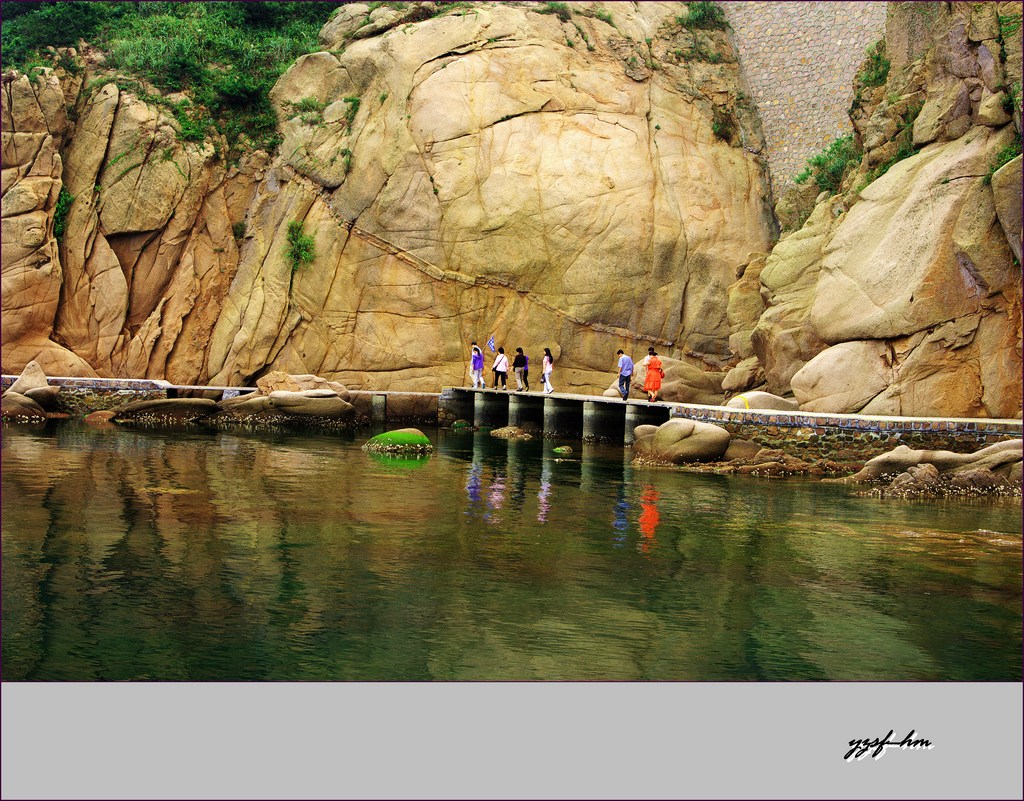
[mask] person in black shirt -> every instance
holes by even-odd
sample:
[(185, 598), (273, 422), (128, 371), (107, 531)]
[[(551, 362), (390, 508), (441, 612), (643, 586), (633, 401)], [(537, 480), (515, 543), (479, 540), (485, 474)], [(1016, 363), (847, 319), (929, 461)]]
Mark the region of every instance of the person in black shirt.
[(517, 391), (529, 391), (528, 376), (528, 358), (524, 353), (522, 348), (516, 348), (516, 354), (512, 364), (517, 383)]

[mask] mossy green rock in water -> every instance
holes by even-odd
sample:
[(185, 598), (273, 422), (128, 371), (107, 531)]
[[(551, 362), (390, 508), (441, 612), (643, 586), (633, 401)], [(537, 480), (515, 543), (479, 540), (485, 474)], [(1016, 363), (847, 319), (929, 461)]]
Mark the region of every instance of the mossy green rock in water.
[(574, 450), (569, 446), (561, 446), (553, 449), (553, 452), (557, 454), (571, 454)]
[(428, 438), (420, 430), (413, 428), (406, 428), (375, 435), (362, 446), (363, 450), (379, 453), (426, 453), (432, 451), (433, 447)]

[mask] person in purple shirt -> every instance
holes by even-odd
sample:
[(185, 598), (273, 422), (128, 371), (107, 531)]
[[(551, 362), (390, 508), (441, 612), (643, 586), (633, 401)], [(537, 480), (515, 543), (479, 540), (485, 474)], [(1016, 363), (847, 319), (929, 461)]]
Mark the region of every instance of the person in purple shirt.
[(471, 373), (473, 384), (473, 388), (485, 388), (486, 384), (482, 377), (484, 366), (484, 357), (480, 348), (473, 341), (472, 345), (471, 366)]

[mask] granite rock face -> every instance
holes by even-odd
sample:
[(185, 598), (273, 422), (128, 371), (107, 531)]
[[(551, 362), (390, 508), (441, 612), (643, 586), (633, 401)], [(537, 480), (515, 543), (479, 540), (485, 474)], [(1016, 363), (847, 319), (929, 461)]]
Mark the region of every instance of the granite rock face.
[[(322, 28), (319, 52), (299, 58), (272, 91), (284, 143), (275, 155), (257, 152), (233, 167), (220, 161), (218, 141), (184, 142), (171, 114), (123, 89), (92, 59), (78, 76), (57, 69), (3, 74), (2, 369), (15, 374), (33, 359), (50, 375), (162, 378), (181, 384), (251, 385), (269, 374), (312, 375), (355, 389), (432, 391), (469, 382), (469, 341), (524, 348), (537, 368), (544, 346), (553, 350), (557, 390), (600, 394), (609, 384), (615, 350), (657, 348), (667, 366), (663, 398), (717, 404), (738, 391), (794, 395), (805, 409), (911, 415), (1016, 417), (1021, 415), (1021, 157), (994, 168), (1020, 134), (1019, 91), (1011, 87), (1021, 68), (1020, 6), (1013, 4), (891, 4), (886, 27), (887, 82), (873, 88), (858, 80), (851, 118), (863, 157), (836, 195), (804, 193), (776, 207), (790, 231), (777, 244), (760, 131), (726, 33), (683, 29), (681, 3), (574, 3), (566, 20), (544, 3), (478, 3), (469, 8), (416, 2), (401, 8), (348, 3)], [(315, 242), (313, 261), (295, 267), (288, 255), (288, 230), (297, 225)]]
[[(861, 86), (852, 116), (863, 158), (835, 196), (822, 195), (802, 228), (780, 240), (759, 276), (767, 306), (750, 337), (770, 392), (795, 395), (803, 410), (897, 415), (1013, 418), (1021, 416), (1021, 201), (1020, 156), (996, 170), (1003, 154), (1020, 140), (1020, 108), (1001, 114), (1009, 98), (995, 98), (1009, 75), (1020, 74), (1020, 7), (1009, 4), (891, 4), (885, 44), (892, 63), (884, 86)], [(910, 157), (893, 161), (900, 149)]]
[[(275, 158), (259, 153), (232, 169), (218, 160), (215, 142), (183, 143), (166, 113), (88, 72), (84, 81), (48, 71), (31, 87), (24, 76), (8, 76), (20, 93), (4, 96), (5, 143), (33, 139), (32, 154), (5, 173), (4, 281), (20, 281), (4, 297), (3, 369), (10, 373), (36, 357), (50, 373), (165, 378), (175, 383), (250, 384), (266, 373), (315, 374), (354, 388), (433, 390), (468, 379), (468, 341), (495, 335), (506, 346), (523, 346), (537, 361), (544, 346), (553, 349), (559, 389), (597, 392), (605, 387), (606, 355), (625, 343), (652, 344), (696, 370), (728, 355), (727, 289), (749, 253), (768, 252), (773, 225), (757, 120), (742, 99), (738, 65), (724, 32), (690, 32), (677, 23), (684, 3), (575, 3), (569, 22), (535, 4), (484, 3), (443, 13), (432, 3), (412, 3), (402, 10), (349, 3), (321, 31), (322, 51), (300, 58), (272, 90), (284, 141)], [(299, 223), (315, 243), (315, 259), (294, 271), (286, 254), (288, 223)], [(62, 186), (74, 197), (59, 246), (52, 234), (55, 202)], [(314, 116), (296, 110), (303, 99), (323, 110)], [(77, 123), (57, 118), (69, 106), (77, 111)], [(20, 185), (7, 202), (7, 183)]]

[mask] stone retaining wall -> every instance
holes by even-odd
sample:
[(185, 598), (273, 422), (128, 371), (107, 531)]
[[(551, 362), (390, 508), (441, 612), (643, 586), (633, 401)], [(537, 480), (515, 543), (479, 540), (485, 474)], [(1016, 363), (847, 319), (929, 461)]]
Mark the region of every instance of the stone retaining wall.
[(827, 458), (868, 458), (891, 450), (901, 444), (917, 449), (973, 452), (996, 442), (1022, 437), (1022, 421), (1012, 420), (916, 418), (903, 418), (748, 410), (681, 404), (674, 409), (673, 416), (716, 424), (726, 429), (735, 437), (753, 441), (767, 447), (804, 450), (807, 454)]
[(745, 0), (725, 0), (720, 3), (733, 30), (732, 38), (749, 92), (758, 109), (768, 150), (767, 157), (775, 197), (792, 184), (792, 178), (804, 169), (807, 160), (837, 138), (853, 132), (848, 113), (853, 97), (853, 80), (869, 46), (884, 37), (887, 2), (749, 2)]

